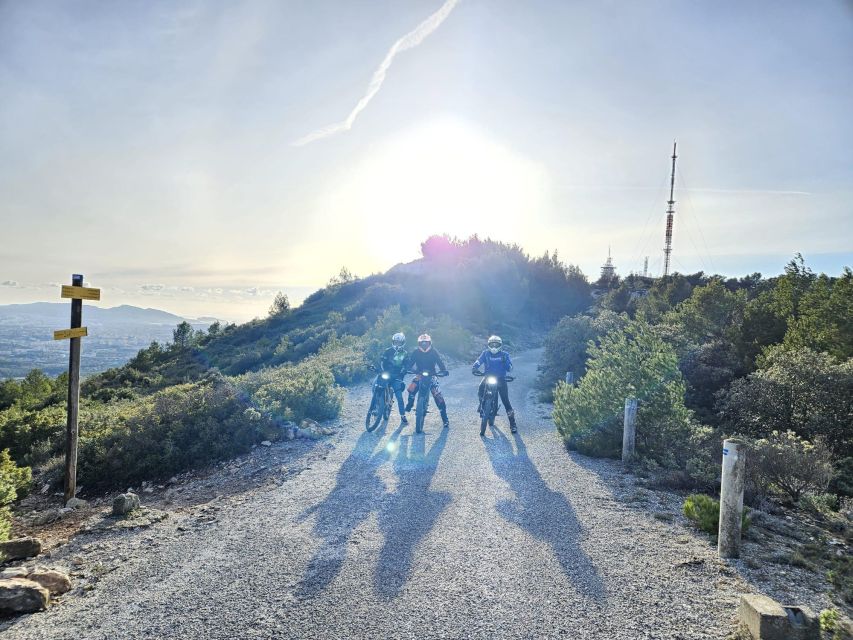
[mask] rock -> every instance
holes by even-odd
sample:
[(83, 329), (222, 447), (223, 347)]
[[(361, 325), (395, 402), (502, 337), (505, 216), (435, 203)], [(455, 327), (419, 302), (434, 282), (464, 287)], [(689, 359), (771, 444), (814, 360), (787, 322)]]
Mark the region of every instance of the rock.
[(318, 427), (319, 425), (317, 422), (308, 418), (304, 418), (300, 423), (300, 427), (304, 429), (313, 429)]
[(65, 507), (73, 509), (83, 508), (88, 506), (88, 501), (79, 498), (73, 497), (67, 501)]
[(0, 543), (0, 561), (6, 561), (34, 557), (40, 554), (42, 549), (42, 543), (38, 538), (26, 537)]
[(140, 507), (140, 501), (138, 495), (131, 492), (118, 495), (114, 498), (112, 511), (113, 515), (122, 516)]
[(144, 493), (150, 494), (154, 492), (154, 489), (151, 487), (147, 487), (143, 488), (143, 490)]
[(3, 580), (17, 578), (26, 578), (27, 574), (29, 573), (25, 567), (12, 567), (3, 570), (0, 574), (0, 580)]
[(50, 484), (45, 484), (42, 488), (40, 492), (42, 495), (46, 495), (48, 492), (50, 488)]
[(266, 447), (271, 447), (272, 445), (272, 444), (269, 440), (265, 440), (260, 443), (260, 445)]
[(26, 578), (39, 584), (48, 590), (51, 595), (59, 595), (68, 592), (72, 586), (69, 576), (57, 570), (46, 570), (42, 569), (30, 573)]
[(38, 512), (27, 517), (26, 521), (29, 526), (42, 526), (58, 520), (63, 514), (63, 509), (50, 509), (42, 512)]
[(15, 578), (7, 580), (0, 581), (0, 614), (7, 614), (30, 613), (45, 609), (49, 602), (49, 591), (38, 583), (22, 578)]

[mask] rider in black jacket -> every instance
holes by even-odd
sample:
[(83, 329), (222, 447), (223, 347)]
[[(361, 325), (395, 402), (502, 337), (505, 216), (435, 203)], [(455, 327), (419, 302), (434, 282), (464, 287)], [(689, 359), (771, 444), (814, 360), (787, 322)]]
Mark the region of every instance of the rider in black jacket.
[[(387, 384), (391, 385), (396, 397), (402, 424), (408, 423), (405, 413), (402, 393), (404, 386), (403, 378), (405, 373), (409, 367), (409, 357), (405, 349), (405, 335), (400, 332), (393, 334), (392, 341), (392, 346), (385, 350), (381, 356), (380, 365), (380, 371), (389, 373), (391, 378)], [(382, 379), (377, 376), (377, 383)]]
[[(443, 373), (447, 373), (447, 369), (439, 353), (432, 347), (431, 338), (428, 334), (422, 334), (418, 339), (418, 347), (409, 356), (410, 369), (418, 373), (408, 387), (408, 396), (406, 411), (412, 411), (414, 400), (420, 378), (420, 373), (425, 371), (435, 374), (437, 369)], [(449, 421), (447, 413), (446, 403), (439, 389), (437, 379), (433, 374), (431, 385), (431, 392), (442, 418), (444, 428), (449, 428)]]

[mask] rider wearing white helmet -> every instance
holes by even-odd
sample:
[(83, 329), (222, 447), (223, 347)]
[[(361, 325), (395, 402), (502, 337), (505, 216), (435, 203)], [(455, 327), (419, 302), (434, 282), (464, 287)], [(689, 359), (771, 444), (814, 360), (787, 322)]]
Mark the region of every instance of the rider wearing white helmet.
[[(508, 387), (505, 377), (513, 368), (512, 362), (508, 353), (502, 349), (502, 340), (498, 335), (493, 335), (488, 338), (487, 347), (473, 364), (472, 371), (477, 372), (482, 365), (485, 369), (485, 376), (496, 376), (498, 383), (498, 389), (501, 400), (507, 412), (507, 417), (510, 423), (511, 430), (514, 434), (517, 430), (514, 411), (508, 397)], [(481, 405), (484, 393), (486, 377), (484, 377), (479, 387), (478, 394)]]
[[(447, 369), (439, 353), (432, 346), (432, 341), (429, 334), (424, 333), (418, 337), (418, 348), (413, 351), (409, 357), (410, 368), (419, 373), (425, 371), (435, 374), (437, 366), (439, 371), (446, 374)], [(431, 386), (431, 392), (442, 417), (444, 429), (449, 427), (449, 421), (447, 413), (446, 403), (439, 389), (437, 380), (433, 375)], [(416, 375), (408, 387), (408, 398), (405, 411), (411, 411), (414, 405), (415, 394), (420, 380), (420, 375)]]
[[(401, 331), (392, 336), (392, 346), (383, 352), (380, 362), (380, 371), (389, 373), (391, 377), (388, 384), (392, 386), (396, 397), (402, 424), (408, 424), (404, 409), (404, 405), (402, 392), (404, 387), (403, 377), (409, 365), (409, 358), (405, 348), (406, 337)], [(376, 384), (381, 384), (381, 374), (377, 377)]]

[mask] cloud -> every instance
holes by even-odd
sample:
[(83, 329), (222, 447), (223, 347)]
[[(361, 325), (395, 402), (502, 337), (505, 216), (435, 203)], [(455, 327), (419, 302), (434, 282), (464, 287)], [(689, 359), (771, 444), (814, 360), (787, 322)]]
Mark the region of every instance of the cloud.
[(149, 292), (158, 291), (165, 289), (165, 285), (161, 284), (144, 284), (139, 287), (143, 291)]
[(319, 129), (295, 141), (292, 146), (301, 146), (337, 133), (350, 130), (361, 111), (365, 109), (371, 100), (379, 91), (385, 79), (386, 74), (397, 54), (417, 46), (442, 24), (460, 0), (446, 0), (440, 8), (415, 28), (394, 43), (379, 66), (375, 71), (365, 93), (345, 120)]
[(0, 282), (0, 286), (8, 287), (12, 287), (16, 288), (21, 286), (17, 281), (9, 280), (5, 280), (7, 281)]

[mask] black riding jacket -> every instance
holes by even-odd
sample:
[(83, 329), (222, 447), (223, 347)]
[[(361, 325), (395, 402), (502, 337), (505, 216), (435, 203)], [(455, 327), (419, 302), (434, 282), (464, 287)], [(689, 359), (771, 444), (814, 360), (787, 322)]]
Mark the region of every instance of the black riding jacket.
[(393, 347), (390, 347), (383, 352), (380, 363), (381, 370), (390, 373), (396, 379), (402, 379), (403, 375), (407, 370), (410, 362), (408, 353), (403, 349), (397, 350)]
[(425, 353), (419, 347), (410, 354), (409, 359), (410, 369), (417, 373), (427, 371), (432, 374), (436, 374), (436, 366), (440, 372), (446, 372), (447, 369), (440, 355), (434, 347)]

